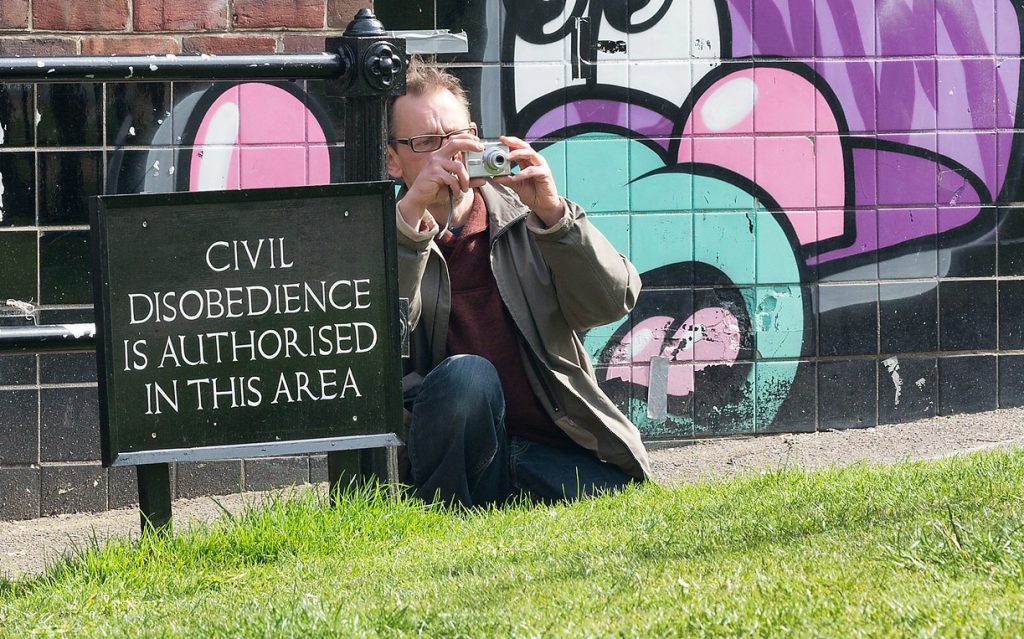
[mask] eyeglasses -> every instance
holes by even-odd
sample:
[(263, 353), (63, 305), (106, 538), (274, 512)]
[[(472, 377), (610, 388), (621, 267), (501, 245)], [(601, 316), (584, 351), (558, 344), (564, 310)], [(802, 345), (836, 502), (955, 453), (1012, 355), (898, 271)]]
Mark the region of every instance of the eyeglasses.
[(472, 126), (467, 128), (458, 130), (445, 134), (427, 134), (414, 136), (407, 138), (397, 138), (388, 140), (392, 143), (407, 144), (413, 152), (420, 153), (425, 153), (437, 151), (450, 137), (465, 133), (470, 133), (475, 136), (477, 133), (477, 128)]

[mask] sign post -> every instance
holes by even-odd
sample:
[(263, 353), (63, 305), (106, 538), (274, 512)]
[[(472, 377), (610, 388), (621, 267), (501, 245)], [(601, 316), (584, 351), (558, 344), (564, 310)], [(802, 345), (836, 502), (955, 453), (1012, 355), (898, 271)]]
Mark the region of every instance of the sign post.
[[(386, 103), (391, 97), (405, 94), (405, 40), (401, 38), (388, 38), (383, 26), (368, 8), (359, 9), (341, 38), (328, 38), (325, 43), (328, 51), (336, 50), (349, 57), (351, 73), (328, 86), (331, 93), (345, 98), (345, 133), (344, 178), (346, 182), (380, 181), (389, 179), (386, 168), (387, 123)], [(328, 453), (328, 475), (332, 490), (348, 478), (366, 481), (384, 476), (388, 462), (382, 449), (369, 449), (360, 451)]]
[(143, 526), (158, 528), (170, 522), (169, 462), (241, 458), (401, 446), (401, 335), (397, 279), (393, 186), (389, 182), (241, 191), (102, 196), (91, 220), (98, 335), (102, 460), (106, 466), (137, 465)]

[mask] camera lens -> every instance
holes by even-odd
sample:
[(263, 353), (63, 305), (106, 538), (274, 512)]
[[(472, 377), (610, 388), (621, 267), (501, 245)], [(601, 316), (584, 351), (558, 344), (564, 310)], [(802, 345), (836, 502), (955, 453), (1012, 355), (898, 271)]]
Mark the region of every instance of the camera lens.
[(500, 173), (504, 168), (507, 162), (507, 156), (502, 150), (494, 148), (496, 149), (491, 149), (484, 153), (483, 161), (483, 165), (488, 172), (493, 173)]

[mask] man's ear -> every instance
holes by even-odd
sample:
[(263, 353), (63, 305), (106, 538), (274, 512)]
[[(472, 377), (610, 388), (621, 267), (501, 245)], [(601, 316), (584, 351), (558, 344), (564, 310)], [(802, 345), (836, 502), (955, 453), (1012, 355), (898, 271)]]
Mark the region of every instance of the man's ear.
[(396, 180), (401, 180), (403, 177), (403, 172), (399, 163), (397, 151), (391, 143), (386, 146), (387, 160), (387, 169), (390, 176)]

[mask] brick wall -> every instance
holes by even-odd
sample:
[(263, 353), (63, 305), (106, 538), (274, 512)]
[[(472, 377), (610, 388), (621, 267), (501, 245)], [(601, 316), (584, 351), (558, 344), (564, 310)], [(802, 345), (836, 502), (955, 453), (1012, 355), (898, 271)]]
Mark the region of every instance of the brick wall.
[[(88, 199), (97, 194), (185, 188), (174, 184), (173, 167), (199, 140), (181, 139), (192, 104), (200, 96), (233, 95), (230, 87), (210, 84), (149, 82), (37, 85), (0, 85), (0, 286), (0, 309), (8, 298), (32, 303), (37, 323), (92, 322), (88, 242)], [(359, 8), (373, 5), (369, 0), (4, 0), (0, 4), (0, 56), (311, 52), (322, 51), (324, 36), (339, 35)], [(87, 353), (0, 356), (0, 520), (121, 507), (137, 499), (133, 468), (104, 470), (99, 463), (99, 429), (94, 355)], [(172, 470), (172, 491), (184, 497), (326, 480), (326, 465), (322, 456), (179, 465)], [(339, 173), (329, 166), (339, 151), (340, 105), (325, 98), (318, 83), (281, 83), (270, 96), (293, 111), (267, 128), (305, 131), (310, 116), (326, 134), (314, 147), (325, 158), (303, 179), (322, 182)], [(271, 152), (292, 156), (309, 141), (264, 143)], [(29, 320), (0, 311), (0, 325), (23, 325)], [(223, 188), (245, 187), (245, 174)], [(172, 112), (183, 120), (170, 127)], [(167, 182), (153, 185), (154, 173)]]
[(0, 9), (0, 55), (9, 56), (82, 54), (87, 55), (193, 53), (258, 53), (319, 51), (322, 47), (322, 38), (343, 29), (359, 8), (372, 5), (372, 0), (90, 0), (4, 0)]

